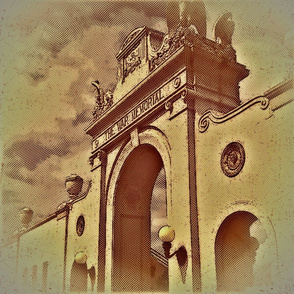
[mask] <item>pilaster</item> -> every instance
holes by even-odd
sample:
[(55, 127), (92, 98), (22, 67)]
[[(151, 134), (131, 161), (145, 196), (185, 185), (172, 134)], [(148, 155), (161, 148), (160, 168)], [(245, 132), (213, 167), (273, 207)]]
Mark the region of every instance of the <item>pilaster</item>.
[(106, 204), (107, 200), (106, 193), (105, 188), (106, 190), (106, 172), (107, 158), (107, 154), (104, 150), (99, 150), (93, 154), (90, 158), (90, 162), (92, 166), (91, 170), (95, 172), (95, 176), (97, 180), (96, 191), (100, 191), (99, 221), (98, 244), (98, 256), (97, 277), (97, 292), (103, 293), (105, 288), (105, 258), (106, 236)]

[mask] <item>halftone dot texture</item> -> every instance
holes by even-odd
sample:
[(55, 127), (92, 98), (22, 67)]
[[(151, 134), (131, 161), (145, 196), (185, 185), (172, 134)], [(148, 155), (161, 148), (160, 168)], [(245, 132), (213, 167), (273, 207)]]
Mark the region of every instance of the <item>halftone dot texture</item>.
[(75, 262), (74, 263), (71, 270), (70, 279), (70, 292), (86, 292), (87, 290), (88, 274), (87, 265), (86, 263), (82, 264), (79, 264)]
[(151, 247), (163, 254), (161, 241), (159, 240), (158, 233), (159, 229), (163, 226), (167, 224), (168, 220), (167, 219), (167, 215), (166, 182), (166, 176), (164, 168), (162, 168), (158, 175), (155, 183), (151, 200), (151, 206), (150, 210), (151, 216)]
[[(155, 290), (163, 287), (162, 282), (166, 281), (167, 277), (166, 265), (161, 265), (158, 259), (165, 259), (156, 253), (160, 247), (160, 243), (158, 239), (157, 232), (160, 227), (160, 222), (166, 223), (165, 174), (161, 157), (154, 147), (143, 143), (134, 149), (125, 161), (120, 173), (116, 187), (116, 191), (114, 203), (114, 229), (113, 233), (114, 239), (113, 252), (113, 282), (112, 289), (116, 291), (124, 291)], [(156, 250), (155, 254), (151, 254)]]
[(256, 251), (259, 246), (258, 240), (250, 235), (250, 228), (253, 223), (257, 221), (257, 218), (251, 213), (243, 211), (238, 211), (228, 216), (221, 225), (216, 236), (215, 247), (215, 255), (217, 279), (217, 289), (220, 291), (225, 291), (242, 292), (248, 287), (254, 286), (253, 267), (255, 261)]
[[(25, 206), (34, 209), (33, 224), (53, 212), (60, 203), (68, 199), (64, 186), (64, 178), (72, 173), (77, 173), (86, 180), (91, 177), (87, 160), (90, 150), (90, 138), (84, 135), (84, 130), (90, 123), (95, 100), (92, 92), (91, 81), (98, 79), (104, 89), (114, 88), (117, 68), (115, 56), (126, 36), (136, 27), (148, 26), (166, 31), (165, 16), (166, 2), (120, 1), (86, 2), (26, 2), (23, 8), (16, 7), (20, 2), (12, 2), (4, 18), (2, 56), (4, 73), (3, 78), (3, 107), (1, 111), (3, 135), (3, 164), (2, 201), (4, 241), (20, 226), (18, 211)], [(292, 71), (293, 48), (289, 29), (287, 1), (254, 1), (249, 4), (245, 1), (232, 1), (229, 6), (219, 1), (207, 1), (206, 6), (208, 26), (207, 35), (211, 34), (213, 24), (224, 10), (232, 9), (235, 28), (232, 45), (237, 52), (239, 62), (249, 66), (251, 74), (242, 85), (243, 100), (260, 94), (280, 81)], [(164, 215), (163, 190), (163, 172), (160, 172), (154, 188), (154, 207)], [(241, 280), (236, 288), (251, 282), (250, 277), (250, 265), (249, 270)], [(212, 107), (222, 112), (229, 111), (222, 103)], [(199, 67), (202, 72), (209, 73), (213, 72), (200, 63)], [(130, 197), (130, 205), (136, 203), (136, 197)], [(199, 111), (204, 111), (207, 105), (199, 105)], [(151, 239), (151, 246), (157, 247), (156, 242)], [(254, 247), (254, 240), (250, 239), (249, 245)], [(224, 80), (218, 81), (220, 86), (225, 85)], [(228, 75), (226, 79), (230, 80), (234, 76)], [(171, 18), (178, 18), (177, 12)]]
[[(8, 240), (14, 231), (20, 227), (18, 211), (27, 206), (34, 210), (34, 216), (31, 225), (54, 211), (60, 203), (68, 199), (64, 186), (65, 177), (73, 173), (79, 174), (87, 182), (91, 177), (88, 159), (91, 146), (90, 137), (85, 134), (84, 130), (91, 122), (95, 99), (91, 81), (98, 79), (104, 90), (113, 89), (116, 82), (117, 66), (116, 55), (124, 39), (134, 28), (146, 25), (152, 27), (164, 24), (165, 10), (165, 3), (133, 1), (129, 2), (122, 1), (57, 2), (41, 1), (36, 3), (28, 1), (21, 11), (14, 2), (9, 9), (12, 13), (3, 25), (4, 41), (12, 45), (5, 51), (7, 56), (3, 60), (7, 69), (5, 77), (10, 88), (4, 88), (3, 93), (5, 97), (3, 111), (4, 146), (3, 150), (4, 160), (3, 171), (5, 179), (2, 188), (4, 242)], [(19, 35), (18, 43), (11, 37)]]

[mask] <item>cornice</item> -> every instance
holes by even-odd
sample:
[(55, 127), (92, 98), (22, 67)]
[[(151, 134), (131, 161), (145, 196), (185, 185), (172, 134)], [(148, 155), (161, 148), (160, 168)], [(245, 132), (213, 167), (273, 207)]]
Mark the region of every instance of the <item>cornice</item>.
[(147, 32), (147, 27), (145, 26), (143, 27), (141, 27), (134, 30), (128, 35), (124, 41), (122, 46), (116, 56), (117, 60), (120, 60), (126, 53), (127, 52), (131, 50), (140, 39), (141, 41), (143, 34), (144, 36)]
[(284, 81), (278, 84), (267, 91), (263, 94), (269, 99), (272, 99), (280, 95), (289, 90), (293, 89), (294, 85), (294, 79), (291, 79)]

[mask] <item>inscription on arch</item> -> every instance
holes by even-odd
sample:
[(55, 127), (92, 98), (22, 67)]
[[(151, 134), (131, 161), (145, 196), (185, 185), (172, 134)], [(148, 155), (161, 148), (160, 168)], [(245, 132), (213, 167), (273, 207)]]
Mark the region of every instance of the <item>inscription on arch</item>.
[(184, 86), (186, 79), (185, 75), (185, 71), (183, 71), (174, 78), (161, 87), (141, 101), (135, 106), (129, 110), (126, 114), (119, 118), (116, 122), (109, 126), (106, 130), (93, 140), (93, 151), (99, 148), (115, 137), (117, 135), (127, 129), (130, 125), (134, 123), (146, 115), (150, 111), (156, 108), (160, 103), (173, 95), (181, 87), (179, 85)]

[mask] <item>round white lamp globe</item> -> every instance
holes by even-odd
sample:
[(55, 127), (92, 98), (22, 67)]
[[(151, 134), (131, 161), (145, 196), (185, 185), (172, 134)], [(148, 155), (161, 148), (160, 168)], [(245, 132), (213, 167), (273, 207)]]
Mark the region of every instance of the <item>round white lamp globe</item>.
[(75, 256), (74, 260), (75, 258), (75, 260), (78, 264), (82, 264), (86, 263), (87, 259), (87, 255), (83, 252), (78, 252)]
[(161, 227), (158, 233), (158, 235), (162, 242), (172, 242), (174, 240), (175, 236), (175, 232), (172, 228), (172, 227), (168, 225), (164, 225), (166, 226)]

